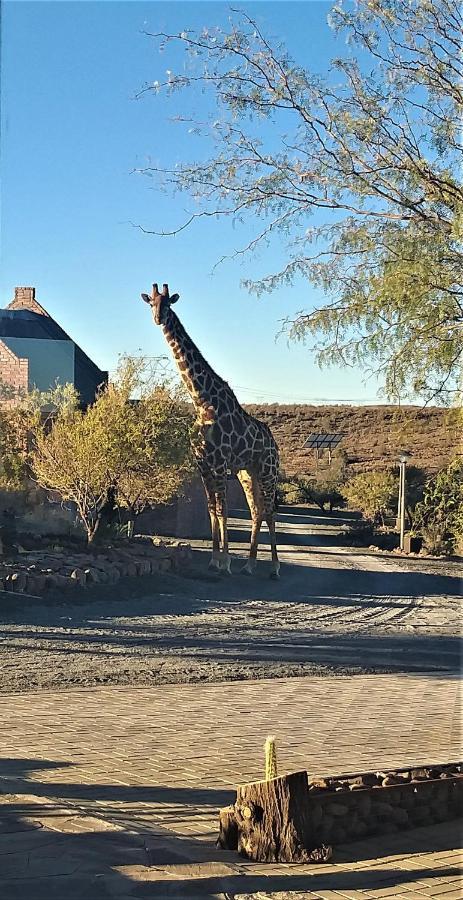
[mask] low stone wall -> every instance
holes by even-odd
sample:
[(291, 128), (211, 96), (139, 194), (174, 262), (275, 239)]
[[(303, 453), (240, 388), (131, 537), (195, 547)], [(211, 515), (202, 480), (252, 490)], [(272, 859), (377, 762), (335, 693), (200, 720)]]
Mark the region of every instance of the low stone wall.
[(398, 770), (392, 772), (368, 773), (325, 779), (309, 779), (309, 819), (314, 842), (336, 844), (378, 834), (388, 834), (407, 829), (450, 820), (460, 815), (463, 808), (463, 778), (461, 765), (454, 765)]
[(53, 589), (71, 589), (78, 586), (85, 587), (116, 582), (123, 576), (143, 576), (181, 569), (191, 557), (191, 547), (187, 542), (177, 541), (167, 543), (157, 538), (146, 539), (136, 538), (133, 542), (90, 552), (58, 551), (49, 552), (39, 551), (23, 553), (19, 559), (6, 563), (0, 563), (0, 590), (3, 591), (36, 596)]
[(463, 807), (463, 769), (461, 763), (394, 771), (309, 779), (305, 770), (259, 782), (238, 785), (235, 803), (220, 810), (218, 844), (225, 849), (237, 851), (246, 858), (262, 862), (325, 862), (331, 857), (333, 845), (364, 839), (372, 835), (388, 834), (454, 819), (461, 815)]

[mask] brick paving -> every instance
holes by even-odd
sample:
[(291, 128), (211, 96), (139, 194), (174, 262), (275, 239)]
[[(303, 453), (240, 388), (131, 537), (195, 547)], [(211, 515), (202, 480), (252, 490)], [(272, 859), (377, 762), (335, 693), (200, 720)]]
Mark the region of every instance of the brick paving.
[[(459, 679), (443, 675), (398, 675), (310, 678), (162, 686), (132, 689), (103, 687), (95, 689), (3, 695), (0, 719), (0, 787), (16, 795), (30, 795), (73, 816), (85, 816), (80, 830), (90, 829), (90, 814), (113, 828), (143, 835), (152, 863), (112, 865), (105, 889), (112, 884), (118, 896), (198, 896), (276, 898), (371, 898), (375, 897), (438, 898), (459, 896), (456, 867), (458, 837), (454, 823), (338, 849), (334, 863), (323, 867), (255, 866), (217, 850), (212, 841), (216, 836), (218, 807), (230, 801), (235, 784), (262, 777), (263, 744), (268, 733), (276, 736), (280, 772), (306, 768), (312, 773), (335, 773), (458, 760), (461, 755), (461, 700)], [(115, 872), (123, 873), (122, 883), (114, 887)], [(93, 900), (93, 894), (86, 893), (83, 900)]]

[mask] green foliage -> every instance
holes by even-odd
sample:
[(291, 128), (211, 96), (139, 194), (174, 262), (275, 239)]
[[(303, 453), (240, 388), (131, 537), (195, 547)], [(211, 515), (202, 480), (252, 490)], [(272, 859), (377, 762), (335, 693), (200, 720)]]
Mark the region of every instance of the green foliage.
[(57, 384), (47, 392), (40, 392), (36, 389), (23, 396), (16, 394), (12, 396), (8, 391), (4, 396), (9, 402), (0, 405), (0, 488), (17, 491), (27, 487), (30, 471), (28, 463), (28, 452), (34, 429), (43, 427), (47, 428), (50, 418), (58, 414), (64, 417), (78, 409), (78, 396), (73, 386)]
[(32, 447), (30, 462), (33, 477), (40, 486), (47, 490), (58, 494), (62, 500), (75, 502), (90, 543), (94, 538), (100, 523), (101, 511), (105, 503), (111, 483), (105, 462), (104, 449), (107, 431), (105, 426), (96, 422), (92, 407), (85, 413), (77, 408), (65, 412), (60, 410), (46, 425), (38, 422), (31, 427)]
[(330, 511), (336, 507), (344, 506), (344, 500), (342, 492), (342, 486), (343, 478), (338, 468), (334, 464), (333, 467), (327, 467), (318, 471), (312, 476), (295, 475), (280, 482), (279, 491), (282, 498), (280, 502), (289, 503), (314, 503), (323, 511), (328, 504)]
[(150, 505), (168, 503), (180, 489), (182, 484), (192, 471), (192, 461), (190, 455), (189, 432), (193, 417), (183, 389), (174, 382), (154, 372), (147, 375), (144, 360), (125, 358), (120, 364), (115, 381), (101, 397), (94, 408), (100, 420), (112, 422), (106, 452), (108, 469), (112, 481), (117, 487), (117, 499), (119, 506), (127, 508), (131, 520)]
[[(413, 526), (415, 511), (417, 504), (421, 502), (423, 498), (427, 479), (427, 475), (424, 469), (413, 465), (406, 465), (406, 481), (405, 504), (407, 515)], [(397, 505), (394, 500), (394, 509), (398, 504), (398, 492), (397, 494)]]
[(26, 470), (25, 447), (17, 428), (13, 410), (6, 408), (0, 408), (0, 490), (20, 490), (24, 485)]
[(423, 536), (427, 549), (433, 553), (453, 553), (463, 539), (463, 459), (460, 457), (426, 483), (423, 499), (416, 507), (413, 526), (415, 531)]
[(47, 490), (57, 492), (63, 500), (75, 502), (89, 539), (93, 540), (112, 502), (127, 509), (130, 523), (148, 505), (168, 502), (179, 490), (191, 467), (189, 458), (188, 426), (191, 416), (182, 392), (176, 385), (151, 372), (147, 378), (144, 361), (127, 358), (121, 362), (114, 382), (101, 392), (95, 403), (84, 412), (71, 402), (61, 402), (45, 420), (31, 417), (30, 426), (33, 442), (30, 463), (33, 475), (38, 484)]
[(324, 293), (327, 300), (311, 312), (302, 311), (285, 323), (292, 338), (311, 341), (321, 364), (359, 366), (379, 374), (390, 399), (419, 396), (448, 403), (454, 399), (463, 347), (462, 235), (463, 197), (459, 125), (462, 109), (461, 12), (452, 0), (372, 0), (360, 0), (354, 5), (335, 4), (329, 23), (351, 46), (332, 63), (329, 82), (291, 59), (282, 44), (268, 38), (248, 13), (233, 13), (228, 31), (217, 28), (158, 35), (163, 50), (178, 42), (188, 57), (163, 83), (151, 82), (143, 92), (204, 89), (211, 97), (215, 121), (187, 122), (190, 132), (204, 133), (215, 142), (211, 159), (188, 160), (164, 171), (147, 166), (142, 173), (162, 178), (175, 192), (184, 191), (193, 196), (197, 211), (179, 229), (202, 217), (216, 216), (219, 221), (251, 222), (251, 237), (233, 256), (255, 251), (261, 244), (286, 241), (286, 262), (281, 270), (245, 284), (256, 293), (284, 289), (302, 274)]
[(264, 744), (265, 758), (265, 780), (269, 780), (277, 777), (277, 760), (275, 738), (272, 736), (268, 736)]
[(387, 512), (396, 508), (396, 500), (398, 488), (398, 478), (390, 472), (382, 471), (372, 471), (358, 474), (347, 482), (342, 488), (343, 495), (351, 508), (360, 510), (366, 517), (371, 519), (375, 522), (380, 522), (384, 525), (384, 517)]

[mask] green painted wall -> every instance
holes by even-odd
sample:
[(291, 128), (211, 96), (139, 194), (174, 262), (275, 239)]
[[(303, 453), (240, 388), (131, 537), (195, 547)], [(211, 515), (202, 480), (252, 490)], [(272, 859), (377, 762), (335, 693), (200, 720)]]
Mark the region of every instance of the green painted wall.
[(72, 341), (7, 337), (2, 337), (3, 342), (19, 357), (29, 359), (29, 390), (35, 387), (41, 391), (45, 391), (54, 386), (57, 380), (62, 384), (69, 383), (74, 383), (74, 345)]

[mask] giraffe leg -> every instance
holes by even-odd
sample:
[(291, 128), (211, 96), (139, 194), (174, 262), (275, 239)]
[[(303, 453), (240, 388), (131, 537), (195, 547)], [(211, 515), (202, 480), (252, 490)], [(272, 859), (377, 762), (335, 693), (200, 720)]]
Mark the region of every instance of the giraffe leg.
[(275, 580), (279, 579), (280, 565), (278, 557), (276, 541), (275, 514), (275, 503), (276, 481), (273, 479), (265, 479), (262, 484), (262, 488), (264, 496), (264, 517), (268, 526), (270, 538), (272, 562), (272, 571), (270, 577)]
[(216, 511), (219, 525), (221, 548), (221, 555), (219, 565), (220, 571), (226, 574), (231, 574), (231, 562), (228, 547), (228, 538), (227, 517), (228, 513), (227, 504), (227, 470), (216, 475)]
[(252, 524), (250, 550), (248, 560), (240, 572), (250, 575), (254, 573), (257, 557), (259, 535), (263, 519), (264, 509), (263, 496), (258, 482), (254, 475), (244, 470), (238, 473), (238, 478), (243, 488), (251, 514)]
[(201, 475), (206, 495), (209, 515), (211, 524), (212, 546), (212, 557), (209, 563), (209, 568), (215, 570), (220, 570), (220, 535), (219, 522), (216, 507), (216, 500), (215, 481), (210, 473), (201, 473)]

